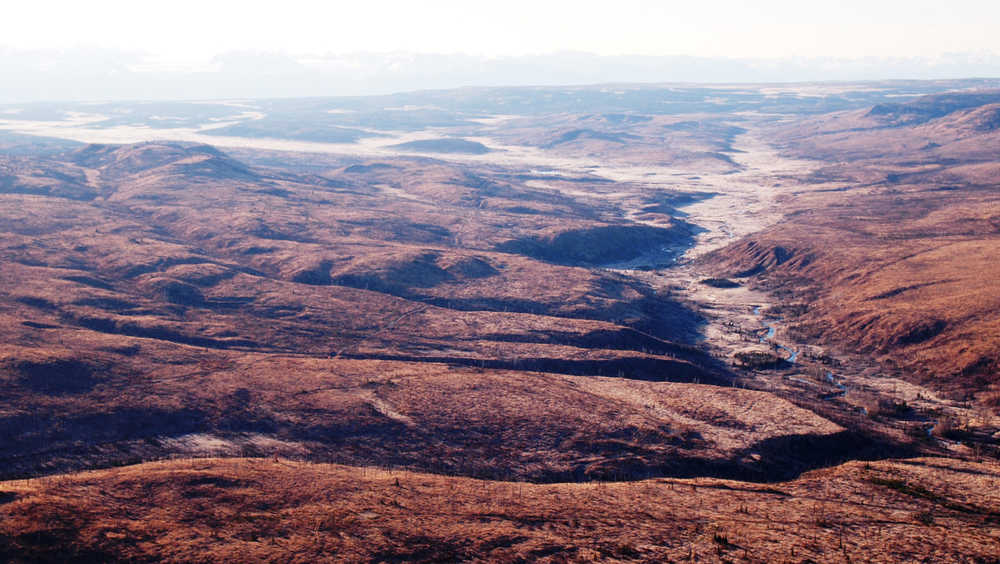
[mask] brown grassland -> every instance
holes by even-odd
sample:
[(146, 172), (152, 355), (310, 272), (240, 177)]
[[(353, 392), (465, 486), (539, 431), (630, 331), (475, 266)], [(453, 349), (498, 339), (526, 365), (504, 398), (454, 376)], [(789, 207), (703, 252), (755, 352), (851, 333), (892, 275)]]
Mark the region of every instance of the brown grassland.
[(1000, 467), (932, 457), (893, 462), (853, 463), (808, 473), (793, 481), (764, 485), (705, 478), (550, 484), (487, 481), (371, 468), (301, 463), (280, 459), (229, 459), (170, 461), (0, 484), (0, 554), (17, 563), (64, 557), (76, 562), (149, 561), (178, 562), (263, 561), (306, 562), (429, 562), (462, 561), (501, 562), (831, 562), (992, 562), (1000, 540)]

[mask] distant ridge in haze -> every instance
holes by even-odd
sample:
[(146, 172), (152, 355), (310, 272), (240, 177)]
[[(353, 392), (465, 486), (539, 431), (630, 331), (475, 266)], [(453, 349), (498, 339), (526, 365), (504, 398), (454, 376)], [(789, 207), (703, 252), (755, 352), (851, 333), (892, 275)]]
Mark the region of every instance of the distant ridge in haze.
[(476, 86), (556, 85), (637, 82), (751, 83), (909, 79), (938, 79), (1000, 76), (1000, 55), (960, 53), (934, 58), (883, 58), (841, 59), (837, 58), (739, 59), (680, 56), (605, 56), (576, 52), (494, 58), (459, 54), (358, 53), (295, 57), (278, 53), (233, 52), (217, 56), (207, 65), (200, 68), (154, 63), (141, 53), (94, 48), (53, 51), (23, 51), (0, 48), (0, 72), (6, 79), (0, 95), (0, 103), (65, 100), (258, 98), (385, 94), (394, 92)]

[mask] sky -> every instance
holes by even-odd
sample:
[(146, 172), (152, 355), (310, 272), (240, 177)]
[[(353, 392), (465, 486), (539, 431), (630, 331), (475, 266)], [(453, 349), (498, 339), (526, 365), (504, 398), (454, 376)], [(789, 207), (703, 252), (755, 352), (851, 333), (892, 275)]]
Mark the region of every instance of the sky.
[(6, 3), (0, 25), (0, 45), (18, 49), (97, 47), (141, 51), (165, 61), (205, 61), (227, 51), (254, 50), (300, 55), (369, 52), (458, 53), (496, 57), (578, 51), (604, 55), (632, 55), (777, 58), (784, 57), (931, 57), (958, 52), (1000, 54), (1000, 1), (849, 0), (817, 2), (797, 0), (664, 1), (628, 0), (581, 1), (507, 0), (500, 2), (437, 0), (386, 0), (309, 2), (298, 0), (264, 1), (177, 0), (156, 3), (112, 0), (64, 1), (36, 0)]
[(173, 0), (166, 2), (106, 0), (68, 1), (36, 0), (6, 2), (0, 16), (0, 103), (51, 100), (178, 99), (363, 95), (433, 88), (633, 82), (763, 82), (1000, 77), (1000, 0), (826, 0), (725, 0), (627, 0), (579, 1), (513, 0), (486, 2), (443, 0), (367, 0), (308, 2), (301, 0)]

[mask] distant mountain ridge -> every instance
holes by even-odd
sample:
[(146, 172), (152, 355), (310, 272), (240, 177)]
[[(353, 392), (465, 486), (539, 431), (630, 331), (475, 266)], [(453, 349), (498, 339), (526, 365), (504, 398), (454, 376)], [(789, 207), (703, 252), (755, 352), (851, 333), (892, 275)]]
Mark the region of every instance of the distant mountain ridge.
[(948, 115), (958, 111), (976, 108), (986, 105), (1000, 103), (1000, 89), (995, 91), (948, 93), (924, 96), (904, 103), (887, 103), (875, 105), (866, 116), (889, 120), (900, 125), (915, 125)]
[(568, 52), (493, 58), (466, 55), (414, 53), (346, 53), (311, 56), (305, 59), (279, 53), (241, 52), (218, 54), (210, 66), (170, 68), (159, 67), (142, 53), (85, 49), (21, 51), (0, 49), (0, 72), (6, 78), (0, 103), (48, 100), (143, 100), (299, 97), (390, 94), (394, 92), (479, 86), (507, 86), (633, 83), (758, 83), (908, 79), (946, 79), (1000, 76), (1000, 56), (962, 53), (935, 58), (736, 58), (681, 56), (603, 56), (590, 53)]

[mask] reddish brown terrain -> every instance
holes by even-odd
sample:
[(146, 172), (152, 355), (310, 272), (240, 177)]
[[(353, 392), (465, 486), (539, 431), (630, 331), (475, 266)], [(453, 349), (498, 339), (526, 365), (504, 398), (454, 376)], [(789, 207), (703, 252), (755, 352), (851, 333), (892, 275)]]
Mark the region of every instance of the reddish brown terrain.
[[(997, 562), (1000, 557), (998, 479), (1000, 318), (997, 94), (986, 89), (917, 97), (979, 82), (847, 85), (798, 96), (799, 88), (650, 88), (432, 92), (368, 99), (258, 102), (259, 117), (202, 126), (197, 108), (183, 129), (154, 130), (156, 142), (141, 117), (163, 112), (137, 103), (123, 112), (95, 105), (86, 109), (119, 117), (77, 126), (1, 119), (0, 162), (0, 560), (16, 562), (421, 561)], [(128, 142), (74, 144), (66, 139), (114, 139)]]
[(815, 471), (787, 483), (759, 484), (712, 479), (656, 479), (632, 483), (538, 484), (488, 481), (358, 467), (311, 464), (285, 460), (228, 458), (163, 462), (57, 477), (4, 483), (0, 488), (0, 554), (17, 562), (69, 559), (76, 562), (143, 561), (189, 562), (260, 561), (302, 562), (689, 562), (995, 562), (1000, 541), (1000, 467), (933, 458), (867, 464), (858, 462)]
[[(652, 288), (621, 275), (585, 268), (602, 260), (626, 258), (636, 247), (683, 237), (674, 229), (616, 224), (564, 198), (464, 172), (442, 163), (398, 161), (335, 168), (318, 177), (255, 170), (207, 146), (154, 143), (120, 147), (90, 146), (50, 162), (11, 160), (4, 231), (3, 304), (7, 330), (2, 382), (9, 401), (3, 421), (14, 432), (4, 447), (8, 477), (110, 455), (118, 459), (186, 451), (173, 437), (196, 433), (255, 434), (302, 452), (323, 451), (329, 459), (550, 479), (599, 472), (656, 472), (658, 466), (684, 465), (673, 453), (685, 450), (684, 430), (664, 418), (641, 424), (597, 416), (594, 427), (563, 418), (550, 422), (552, 400), (592, 415), (615, 406), (616, 400), (567, 394), (565, 375), (615, 376), (623, 379), (722, 382), (725, 375), (707, 355), (684, 343), (694, 334), (695, 315)], [(645, 451), (637, 458), (621, 446), (648, 427), (672, 441), (660, 454)], [(495, 210), (503, 199), (547, 207), (531, 213)], [(488, 458), (456, 456), (472, 445)], [(519, 406), (520, 391), (539, 408)], [(701, 465), (700, 447), (687, 447)], [(569, 449), (556, 455), (547, 451), (563, 444)], [(525, 451), (514, 462), (503, 453)], [(542, 263), (535, 255), (565, 264)], [(456, 392), (472, 386), (479, 394)]]

